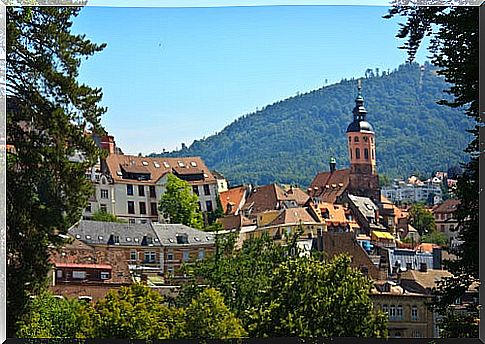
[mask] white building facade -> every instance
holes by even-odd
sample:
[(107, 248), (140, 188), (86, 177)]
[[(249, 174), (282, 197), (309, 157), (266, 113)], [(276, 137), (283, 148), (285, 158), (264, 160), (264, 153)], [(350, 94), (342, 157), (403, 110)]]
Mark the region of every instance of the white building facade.
[(163, 215), (159, 214), (158, 207), (161, 195), (165, 192), (168, 175), (173, 174), (179, 178), (188, 182), (192, 187), (193, 191), (199, 198), (200, 209), (204, 212), (214, 211), (217, 207), (218, 189), (217, 181), (203, 162), (199, 157), (173, 158), (151, 158), (114, 154), (110, 154), (101, 164), (101, 168), (88, 175), (94, 186), (95, 191), (84, 213), (84, 219), (90, 219), (95, 212), (102, 210), (130, 223), (147, 223), (156, 222), (165, 223), (167, 219)]

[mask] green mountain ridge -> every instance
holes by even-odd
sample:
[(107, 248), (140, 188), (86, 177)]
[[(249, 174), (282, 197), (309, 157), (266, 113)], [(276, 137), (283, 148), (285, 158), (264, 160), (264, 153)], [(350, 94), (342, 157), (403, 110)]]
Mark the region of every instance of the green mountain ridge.
[[(222, 173), (232, 184), (249, 183), (260, 185), (276, 182), (281, 183), (292, 183), (307, 187), (318, 172), (328, 170), (328, 161), (331, 155), (337, 159), (337, 168), (347, 168), (349, 164), (345, 131), (353, 118), (352, 111), (357, 93), (357, 80), (343, 80), (341, 82), (271, 104), (256, 112), (242, 116), (216, 134), (202, 140), (195, 140), (190, 147), (167, 153), (149, 155), (154, 156), (201, 156), (209, 167)], [(472, 121), (466, 117), (462, 110), (436, 104), (437, 100), (450, 98), (443, 90), (450, 87), (441, 77), (437, 76), (435, 68), (427, 62), (422, 69), (417, 63), (400, 65), (394, 72), (376, 75), (370, 70), (366, 71), (362, 91), (368, 113), (366, 118), (373, 126), (376, 133), (376, 151), (378, 173), (393, 178), (407, 176), (412, 173), (429, 174), (466, 161), (467, 156), (463, 151), (472, 136), (465, 130), (472, 128)]]

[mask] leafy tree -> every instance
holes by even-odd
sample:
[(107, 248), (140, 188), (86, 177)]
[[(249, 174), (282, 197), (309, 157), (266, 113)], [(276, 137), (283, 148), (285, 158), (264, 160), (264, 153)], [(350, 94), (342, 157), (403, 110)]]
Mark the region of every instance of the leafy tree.
[(397, 37), (408, 39), (403, 47), (408, 51), (409, 59), (413, 60), (424, 36), (431, 36), (430, 51), (433, 64), (439, 68), (437, 72), (451, 87), (446, 91), (454, 97), (450, 100), (441, 100), (440, 104), (461, 110), (476, 123), (471, 131), (473, 138), (465, 150), (471, 159), (463, 165), (464, 169), (463, 175), (458, 178), (456, 194), (460, 204), (455, 214), (460, 230), (458, 237), (464, 243), (457, 248), (450, 251), (456, 255), (458, 259), (447, 264), (454, 277), (445, 279), (439, 283), (436, 293), (439, 299), (434, 308), (445, 318), (441, 325), (445, 330), (442, 335), (448, 337), (478, 337), (478, 303), (471, 304), (466, 315), (458, 315), (453, 308), (453, 302), (460, 296), (479, 278), (479, 172), (478, 168), (480, 120), (479, 103), (479, 45), (478, 41), (479, 19), (479, 7), (458, 6), (454, 7), (432, 6), (433, 7), (397, 6), (390, 9), (388, 17), (398, 15), (405, 16), (407, 20), (398, 33)]
[(321, 337), (339, 336), (352, 337), (387, 337), (386, 316), (381, 311), (374, 311), (373, 304), (369, 296), (373, 283), (350, 265), (350, 257), (342, 255), (328, 261), (321, 261), (313, 258), (299, 257), (290, 259), (282, 263), (273, 274), (270, 285), (266, 288), (263, 302), (258, 306), (258, 310), (253, 317), (254, 321), (250, 327), (257, 336), (272, 337), (280, 336)]
[(168, 215), (171, 223), (180, 223), (198, 229), (203, 229), (203, 218), (199, 208), (199, 198), (192, 192), (192, 188), (189, 183), (180, 179), (173, 174), (169, 174), (166, 186), (166, 192), (162, 195), (159, 208), (162, 213)]
[[(100, 153), (92, 138), (85, 134), (86, 128), (101, 134), (100, 117), (106, 110), (98, 105), (102, 95), (101, 90), (92, 88), (76, 81), (81, 60), (103, 49), (105, 45), (97, 45), (86, 39), (84, 35), (71, 35), (72, 18), (79, 14), (80, 8), (70, 7), (7, 7), (6, 65), (7, 127), (7, 142), (15, 147), (15, 152), (7, 154), (7, 241), (7, 337), (13, 337), (16, 332), (16, 323), (25, 312), (30, 295), (36, 295), (44, 285), (49, 268), (49, 245), (59, 246), (62, 240), (57, 234), (63, 233), (79, 219), (92, 191), (90, 182), (85, 178), (85, 170), (96, 163)], [(75, 161), (71, 158), (76, 152), (82, 154), (83, 160)]]
[(445, 234), (435, 230), (430, 233), (426, 234), (421, 237), (420, 238), (420, 242), (423, 243), (429, 243), (436, 244), (442, 246), (447, 246), (448, 244), (448, 240)]
[[(246, 240), (240, 250), (234, 250), (234, 235), (217, 235), (216, 250), (214, 255), (207, 259), (196, 264), (190, 274), (196, 281), (218, 289), (224, 297), (225, 303), (242, 322), (245, 329), (250, 320), (248, 310), (258, 305), (262, 301), (261, 293), (269, 284), (272, 272), (287, 256), (287, 248), (277, 245), (267, 235), (257, 238)], [(178, 301), (183, 305), (200, 293), (201, 289), (194, 283), (182, 287)]]
[(96, 330), (96, 338), (142, 339), (146, 340), (153, 339), (181, 338), (185, 336), (184, 329), (183, 311), (175, 308), (164, 305), (164, 298), (157, 292), (144, 285), (138, 284), (134, 284), (128, 287), (123, 287), (116, 291), (110, 291), (105, 298), (98, 301), (95, 306), (96, 311), (99, 316), (99, 321)]
[(19, 328), (17, 334), (18, 338), (94, 338), (94, 328), (97, 319), (93, 309), (90, 304), (74, 299), (60, 299), (55, 297), (49, 292), (43, 292), (31, 300), (28, 304), (28, 312), (18, 324)]
[(420, 235), (425, 235), (425, 234), (434, 232), (436, 230), (436, 226), (434, 217), (431, 212), (425, 209), (423, 205), (419, 204), (413, 204), (409, 210), (408, 220), (413, 227), (417, 230)]
[(92, 218), (93, 221), (110, 222), (112, 222), (123, 223), (124, 221), (116, 217), (115, 215), (102, 210), (98, 210), (97, 212), (93, 213)]
[(451, 179), (456, 179), (463, 173), (463, 169), (459, 166), (457, 165), (455, 165), (448, 168), (447, 173), (448, 178)]
[(186, 310), (186, 332), (188, 338), (213, 338), (217, 339), (238, 338), (246, 336), (246, 332), (242, 326), (240, 321), (229, 309), (224, 303), (224, 298), (220, 292), (212, 288), (208, 288), (201, 292), (197, 297), (193, 299), (190, 305)]

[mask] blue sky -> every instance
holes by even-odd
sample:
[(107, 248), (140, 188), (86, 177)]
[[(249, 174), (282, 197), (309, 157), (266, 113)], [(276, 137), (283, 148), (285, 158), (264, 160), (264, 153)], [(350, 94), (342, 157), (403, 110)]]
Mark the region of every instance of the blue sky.
[[(321, 87), (327, 79), (329, 84), (348, 78), (363, 76), (366, 68), (393, 69), (406, 60), (406, 53), (397, 47), (403, 43), (394, 37), (398, 29), (398, 19), (386, 20), (382, 18), (388, 7), (369, 6), (259, 6), (253, 7), (177, 8), (149, 8), (85, 7), (74, 21), (73, 32), (86, 34), (89, 39), (98, 43), (107, 43), (105, 50), (82, 62), (80, 80), (94, 87), (102, 87), (104, 95), (102, 104), (109, 109), (101, 121), (125, 153), (132, 154), (157, 152), (179, 148), (182, 142), (188, 144), (221, 130), (236, 118), (276, 101)], [(422, 49), (418, 55), (418, 63), (425, 60), (426, 52)]]

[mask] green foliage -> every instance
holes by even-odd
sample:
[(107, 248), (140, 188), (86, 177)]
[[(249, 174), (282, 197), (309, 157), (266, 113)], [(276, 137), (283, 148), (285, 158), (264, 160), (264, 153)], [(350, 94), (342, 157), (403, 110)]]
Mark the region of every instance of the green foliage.
[(247, 335), (240, 322), (224, 303), (224, 298), (220, 292), (212, 288), (208, 288), (203, 291), (194, 298), (189, 306), (186, 310), (186, 330), (188, 338), (199, 338), (203, 339), (210, 338), (216, 339), (239, 338)]
[(454, 309), (454, 301), (464, 293), (479, 277), (479, 178), (478, 159), (480, 150), (479, 143), (479, 133), (481, 126), (479, 104), (479, 42), (479, 8), (470, 6), (445, 7), (441, 6), (394, 6), (389, 12), (388, 18), (397, 15), (405, 16), (407, 20), (398, 33), (397, 37), (408, 39), (403, 47), (409, 54), (409, 60), (412, 61), (424, 37), (431, 36), (430, 51), (433, 64), (439, 68), (437, 74), (444, 77), (451, 87), (446, 91), (453, 96), (452, 100), (439, 102), (451, 108), (460, 108), (475, 124), (471, 131), (473, 138), (464, 151), (470, 155), (469, 161), (464, 166), (464, 174), (458, 178), (456, 197), (461, 201), (454, 216), (458, 220), (460, 231), (457, 238), (464, 242), (458, 248), (449, 250), (459, 258), (447, 264), (449, 271), (455, 275), (439, 283), (435, 292), (438, 297), (438, 302), (434, 307), (444, 319), (440, 325), (444, 329), (443, 337), (478, 337), (478, 326), (477, 321), (479, 314), (477, 302), (471, 302), (466, 315), (460, 315)]
[(386, 318), (383, 313), (374, 311), (369, 294), (373, 284), (358, 271), (350, 267), (350, 257), (341, 255), (327, 262), (305, 257), (292, 258), (284, 262), (275, 270), (270, 283), (267, 287), (262, 302), (258, 307), (258, 311), (254, 316), (254, 322), (249, 326), (257, 336), (269, 337), (286, 336), (313, 337), (331, 337), (336, 336), (355, 337), (387, 337)]
[(183, 311), (175, 308), (164, 305), (164, 298), (157, 292), (141, 284), (135, 284), (129, 287), (123, 287), (117, 292), (112, 291), (107, 294), (105, 298), (97, 302), (95, 308), (99, 316), (99, 324), (96, 330), (96, 338), (141, 339), (156, 339), (179, 338), (184, 336), (184, 330)]
[(416, 229), (421, 236), (426, 234), (431, 233), (436, 231), (436, 226), (434, 217), (431, 212), (426, 210), (423, 205), (419, 204), (413, 204), (409, 210), (408, 216), (408, 220), (411, 225)]
[(93, 221), (110, 222), (114, 222), (121, 223), (126, 222), (118, 218), (113, 214), (107, 213), (108, 212), (101, 210), (96, 211), (98, 212), (93, 213), (92, 218)]
[[(328, 162), (331, 154), (337, 158), (337, 168), (347, 168), (349, 163), (345, 132), (353, 117), (352, 112), (357, 94), (357, 82), (353, 80), (343, 80), (337, 84), (331, 85), (272, 104), (259, 111), (241, 117), (229, 125), (216, 135), (194, 142), (187, 150), (166, 153), (167, 156), (201, 156), (209, 167), (219, 170), (234, 184), (250, 183), (260, 185), (276, 182), (304, 186), (308, 185), (319, 171), (329, 170)], [(465, 130), (474, 125), (457, 110), (436, 105), (438, 100), (451, 98), (442, 91), (450, 85), (436, 75), (436, 68), (427, 63), (421, 77), (419, 64), (406, 64), (386, 75), (370, 75), (363, 81), (363, 93), (369, 120), (376, 132), (377, 148), (377, 163), (379, 172), (391, 178), (406, 177), (416, 171), (427, 174), (467, 160), (463, 151), (471, 137)], [(446, 143), (446, 151), (441, 144), (437, 143)]]
[[(15, 153), (7, 153), (7, 195), (6, 199), (7, 225), (6, 247), (7, 251), (7, 337), (13, 337), (16, 332), (16, 323), (26, 311), (29, 295), (38, 293), (43, 287), (49, 268), (49, 245), (58, 246), (62, 240), (56, 233), (66, 233), (68, 228), (79, 220), (92, 192), (91, 184), (85, 177), (85, 170), (96, 163), (100, 153), (91, 137), (84, 135), (86, 128), (101, 134), (100, 115), (106, 111), (98, 105), (102, 97), (101, 91), (75, 81), (81, 61), (103, 49), (105, 45), (97, 45), (86, 39), (84, 35), (71, 35), (72, 17), (79, 15), (80, 7), (10, 7), (6, 9), (7, 14), (6, 59), (6, 83), (7, 105), (6, 120), (7, 142), (15, 147)], [(76, 152), (82, 154), (84, 160), (77, 162), (70, 159)]]
[(50, 293), (44, 292), (29, 301), (28, 308), (28, 312), (19, 323), (18, 328), (17, 337), (22, 338), (93, 338), (94, 334), (93, 328), (96, 323), (96, 316), (90, 304), (74, 299), (60, 299), (55, 297)]
[(448, 244), (448, 240), (445, 234), (437, 231), (435, 230), (428, 234), (426, 234), (421, 237), (420, 238), (420, 242), (423, 243), (429, 243), (436, 244), (442, 246), (447, 246)]
[(171, 223), (177, 223), (184, 224), (193, 228), (200, 229), (204, 227), (202, 214), (199, 209), (199, 198), (192, 192), (192, 188), (189, 183), (178, 178), (174, 174), (169, 174), (166, 186), (166, 192), (162, 195), (159, 208), (162, 214), (168, 215)]

